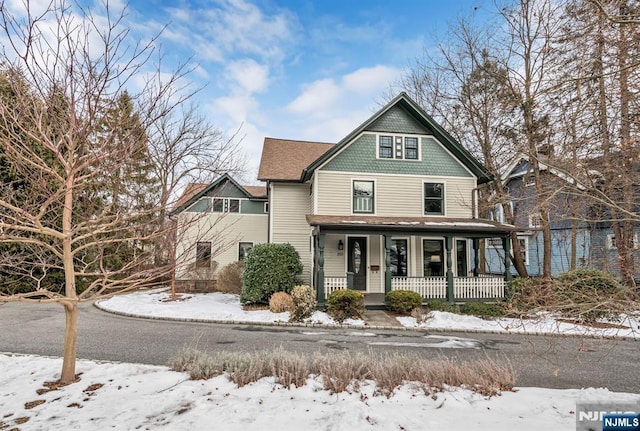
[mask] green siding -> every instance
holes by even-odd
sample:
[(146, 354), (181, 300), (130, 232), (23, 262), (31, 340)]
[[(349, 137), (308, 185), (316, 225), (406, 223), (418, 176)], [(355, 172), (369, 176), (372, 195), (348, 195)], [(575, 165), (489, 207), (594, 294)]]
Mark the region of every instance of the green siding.
[(246, 194), (229, 181), (227, 180), (219, 184), (207, 193), (207, 197), (208, 196), (231, 198), (246, 198)]
[(431, 137), (425, 137), (421, 139), (422, 160), (418, 161), (395, 160), (389, 159), (376, 159), (377, 148), (376, 143), (376, 134), (364, 134), (345, 148), (324, 166), (321, 170), (348, 172), (376, 173), (443, 176), (469, 177), (473, 176), (451, 155)]
[(395, 106), (390, 109), (381, 117), (372, 123), (366, 130), (380, 132), (401, 133), (431, 135), (432, 133), (412, 117), (409, 113), (399, 106)]
[(210, 211), (210, 208), (211, 200), (207, 198), (202, 198), (189, 207), (187, 209), (188, 212), (206, 212)]
[(243, 200), (241, 203), (241, 213), (246, 214), (265, 214), (264, 209), (264, 203), (267, 201), (258, 201)]

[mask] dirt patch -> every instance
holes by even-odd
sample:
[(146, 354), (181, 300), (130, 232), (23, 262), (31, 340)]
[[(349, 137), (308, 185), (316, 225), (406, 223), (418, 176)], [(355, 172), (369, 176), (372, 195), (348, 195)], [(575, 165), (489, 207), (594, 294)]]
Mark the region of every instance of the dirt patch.
[(87, 393), (89, 392), (93, 392), (99, 389), (105, 385), (101, 383), (96, 383), (87, 387), (83, 392)]
[(25, 403), (25, 409), (31, 409), (36, 407), (46, 402), (46, 400), (34, 400), (36, 401), (32, 401)]

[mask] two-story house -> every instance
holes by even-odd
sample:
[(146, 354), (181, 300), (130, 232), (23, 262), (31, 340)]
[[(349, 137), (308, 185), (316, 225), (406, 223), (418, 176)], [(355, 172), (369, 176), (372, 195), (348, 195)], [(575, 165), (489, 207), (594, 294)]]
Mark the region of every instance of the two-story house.
[(384, 294), (395, 289), (417, 290), (424, 298), (445, 298), (449, 300), (482, 299), (504, 296), (506, 280), (510, 275), (508, 258), (504, 259), (505, 276), (488, 276), (481, 273), (479, 254), (481, 238), (501, 238), (505, 251), (510, 249), (510, 234), (515, 227), (496, 221), (477, 218), (477, 189), (491, 179), (484, 167), (413, 101), (403, 92), (336, 144), (265, 138), (258, 179), (267, 183), (268, 207), (268, 242), (291, 243), (299, 251), (304, 267), (303, 280), (317, 289), (321, 304), (332, 290), (350, 287), (371, 294)]
[(216, 271), (230, 263), (243, 260), (245, 255), (255, 244), (267, 242), (268, 224), (268, 204), (265, 186), (241, 186), (230, 175), (226, 174), (218, 178), (210, 184), (190, 184), (178, 200), (173, 213), (176, 218), (176, 248), (175, 252), (176, 264), (176, 283), (182, 291), (207, 291), (213, 289)]

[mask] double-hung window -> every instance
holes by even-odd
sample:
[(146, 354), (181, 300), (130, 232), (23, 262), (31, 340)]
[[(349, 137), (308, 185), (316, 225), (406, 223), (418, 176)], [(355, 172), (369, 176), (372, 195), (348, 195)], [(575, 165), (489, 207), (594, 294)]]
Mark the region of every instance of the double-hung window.
[(374, 213), (374, 182), (370, 181), (354, 180), (352, 193), (353, 201), (353, 213)]
[(246, 256), (253, 247), (253, 242), (239, 242), (238, 249), (239, 250), (238, 255), (238, 261), (242, 261), (244, 260)]
[(379, 136), (379, 158), (393, 158), (393, 136)]
[(444, 184), (440, 183), (424, 183), (424, 215), (444, 215)]
[(212, 243), (208, 241), (206, 242), (197, 242), (196, 247), (196, 268), (208, 268), (211, 266), (212, 252)]
[(410, 160), (418, 160), (418, 137), (404, 137), (404, 158)]
[(240, 213), (240, 199), (220, 198), (213, 198), (213, 212), (221, 212)]

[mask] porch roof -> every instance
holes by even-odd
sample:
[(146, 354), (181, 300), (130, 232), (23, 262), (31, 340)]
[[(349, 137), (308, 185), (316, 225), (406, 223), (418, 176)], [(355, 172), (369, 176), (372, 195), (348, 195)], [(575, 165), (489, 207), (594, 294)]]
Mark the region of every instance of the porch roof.
[(434, 217), (394, 217), (364, 216), (306, 215), (306, 219), (310, 226), (319, 228), (320, 230), (339, 231), (395, 231), (402, 231), (414, 233), (439, 233), (448, 232), (480, 237), (485, 237), (505, 235), (517, 230), (515, 226), (485, 219), (450, 218)]

